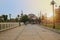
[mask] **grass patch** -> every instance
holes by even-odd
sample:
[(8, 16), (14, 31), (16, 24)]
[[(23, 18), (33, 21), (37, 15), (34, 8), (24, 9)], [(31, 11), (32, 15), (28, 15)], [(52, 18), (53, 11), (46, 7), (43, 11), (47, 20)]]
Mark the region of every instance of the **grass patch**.
[[(53, 28), (53, 24), (42, 24), (45, 26), (51, 28)], [(55, 29), (60, 30), (60, 24), (55, 24)]]

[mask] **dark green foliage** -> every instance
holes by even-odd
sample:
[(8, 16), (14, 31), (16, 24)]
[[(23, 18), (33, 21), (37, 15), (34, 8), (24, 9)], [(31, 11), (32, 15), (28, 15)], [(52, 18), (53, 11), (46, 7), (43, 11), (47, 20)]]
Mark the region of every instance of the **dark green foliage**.
[(20, 20), (20, 21), (25, 23), (25, 22), (29, 21), (29, 19), (27, 15), (23, 15)]
[(8, 15), (2, 15), (2, 18), (3, 16), (5, 23), (8, 19)]

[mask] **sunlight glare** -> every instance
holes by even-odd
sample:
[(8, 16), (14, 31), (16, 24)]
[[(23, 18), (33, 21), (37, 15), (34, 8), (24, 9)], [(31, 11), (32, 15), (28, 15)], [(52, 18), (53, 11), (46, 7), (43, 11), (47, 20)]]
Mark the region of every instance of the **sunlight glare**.
[(53, 13), (50, 13), (48, 14), (47, 15), (48, 18), (53, 17)]

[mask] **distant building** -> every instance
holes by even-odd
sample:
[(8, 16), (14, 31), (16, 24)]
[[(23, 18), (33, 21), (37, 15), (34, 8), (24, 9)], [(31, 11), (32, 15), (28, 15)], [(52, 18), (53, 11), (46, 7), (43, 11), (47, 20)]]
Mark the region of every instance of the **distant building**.
[(29, 18), (34, 20), (38, 18), (33, 14), (29, 14), (28, 17)]
[(29, 14), (28, 17), (30, 19), (30, 23), (37, 23), (38, 19), (37, 21), (37, 16), (33, 14)]
[(55, 21), (56, 23), (60, 23), (60, 5), (59, 8), (55, 9)]

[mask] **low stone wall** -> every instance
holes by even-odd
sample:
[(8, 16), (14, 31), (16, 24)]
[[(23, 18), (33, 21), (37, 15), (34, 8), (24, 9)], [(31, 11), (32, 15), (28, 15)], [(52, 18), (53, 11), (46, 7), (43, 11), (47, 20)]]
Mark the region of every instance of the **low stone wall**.
[(0, 31), (2, 31), (13, 28), (19, 26), (19, 23), (15, 22), (11, 22), (7, 23), (0, 23)]

